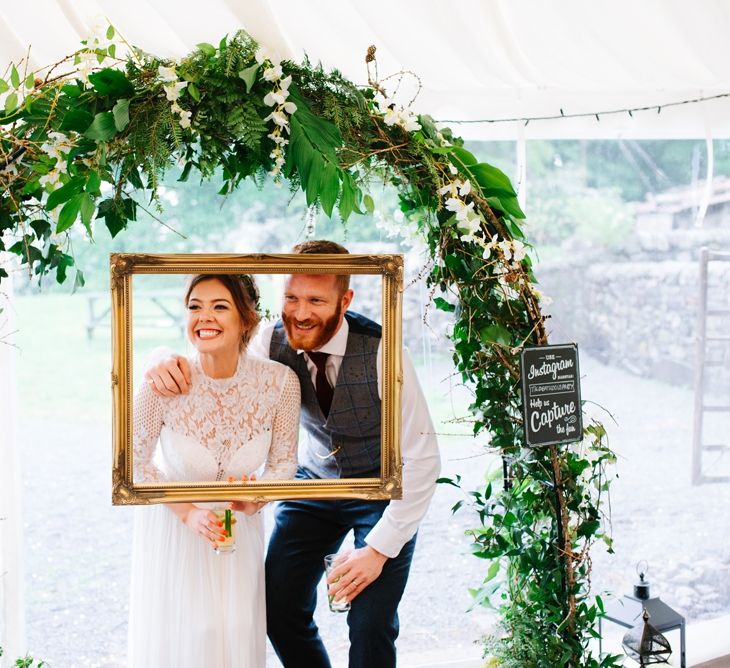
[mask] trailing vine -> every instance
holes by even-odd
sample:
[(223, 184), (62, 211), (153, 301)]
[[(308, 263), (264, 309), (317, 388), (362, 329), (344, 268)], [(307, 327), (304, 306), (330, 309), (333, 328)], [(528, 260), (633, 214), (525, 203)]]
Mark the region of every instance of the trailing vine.
[[(484, 436), (505, 461), (505, 475), (468, 495), (480, 519), (480, 525), (469, 532), (474, 554), (488, 564), (483, 582), (473, 591), (478, 603), (500, 608), (500, 629), (485, 645), (500, 665), (541, 668), (617, 666), (615, 656), (595, 657), (589, 646), (603, 603), (590, 593), (590, 546), (601, 539), (612, 549), (601, 508), (609, 483), (604, 469), (614, 460), (602, 425), (590, 421), (581, 443), (568, 447), (524, 448), (518, 357), (522, 346), (548, 343), (529, 249), (521, 227), (524, 217), (511, 182), (500, 170), (475, 158), (452, 132), (388, 98), (385, 83), (371, 75), (369, 88), (358, 88), (338, 72), (277, 59), (242, 32), (215, 45), (203, 44), (177, 63), (130, 48), (110, 29), (70, 56), (41, 72), (28, 72), (24, 62), (11, 65), (0, 87), (5, 97), (0, 122), (0, 251), (6, 250), (38, 280), (51, 271), (59, 283), (74, 269), (76, 286), (83, 285), (83, 273), (74, 264), (68, 232), (79, 228), (92, 240), (99, 220), (113, 237), (134, 223), (139, 208), (161, 208), (157, 188), (167, 168), (181, 163), (183, 181), (194, 171), (204, 178), (222, 178), (220, 194), (230, 194), (245, 178), (287, 180), (293, 189), (303, 189), (308, 203), (344, 220), (375, 208), (368, 188), (375, 178), (397, 188), (402, 213), (420, 232), (434, 259), (427, 276), (438, 309), (453, 313), (454, 363), (473, 391), (474, 434)], [(371, 47), (366, 60), (373, 65), (376, 51)], [(0, 266), (0, 281), (9, 274)]]

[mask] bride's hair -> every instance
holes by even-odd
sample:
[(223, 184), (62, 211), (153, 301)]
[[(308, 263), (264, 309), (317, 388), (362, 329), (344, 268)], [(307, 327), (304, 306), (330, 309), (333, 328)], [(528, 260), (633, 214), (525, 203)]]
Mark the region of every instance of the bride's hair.
[(233, 302), (243, 324), (243, 332), (240, 344), (240, 350), (245, 349), (253, 336), (260, 321), (258, 310), (259, 304), (259, 292), (252, 276), (245, 274), (238, 275), (232, 274), (198, 274), (190, 277), (187, 282), (184, 302), (187, 306), (192, 290), (199, 284), (205, 281), (215, 279), (222, 283), (232, 296)]

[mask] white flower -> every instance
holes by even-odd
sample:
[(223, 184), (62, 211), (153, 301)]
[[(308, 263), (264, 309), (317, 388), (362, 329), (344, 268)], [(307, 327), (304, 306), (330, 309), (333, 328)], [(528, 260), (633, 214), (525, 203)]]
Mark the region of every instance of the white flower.
[(481, 231), (481, 219), (477, 216), (471, 216), (462, 220), (457, 223), (457, 229), (464, 232), (471, 237), (477, 234), (476, 233)]
[(296, 112), (297, 108), (296, 104), (292, 102), (289, 101), (283, 104), (284, 111), (285, 111), (291, 115), (292, 114)]
[(498, 237), (495, 233), (492, 237), (490, 241), (484, 245), (483, 255), (482, 256), (485, 260), (489, 258), (493, 249), (497, 245), (498, 241)]
[(285, 90), (289, 90), (288, 89), (292, 81), (292, 77), (293, 76), (289, 75), (288, 76), (282, 79), (278, 82), (281, 89)]
[(167, 67), (160, 65), (158, 68), (158, 74), (161, 80), (165, 82), (174, 82), (178, 80), (178, 76), (176, 72), (174, 67)]
[[(466, 180), (458, 186), (459, 190), (459, 194), (463, 197), (467, 196), (471, 191), (471, 185), (469, 180)], [(459, 183), (458, 181), (454, 183)]]
[(524, 258), (526, 254), (525, 245), (521, 241), (517, 240), (512, 240), (512, 250), (513, 262), (517, 263), (521, 262)]
[(276, 52), (269, 48), (264, 46), (259, 46), (255, 54), (255, 58), (258, 64), (262, 64), (266, 61), (271, 62), (275, 66), (279, 65), (281, 59)]
[(171, 105), (171, 110), (172, 112), (177, 114), (181, 114), (183, 110), (182, 109), (178, 104), (179, 103), (175, 102)]
[(288, 119), (284, 113), (278, 110), (275, 110), (264, 119), (265, 121), (269, 120), (273, 120), (275, 124), (279, 126), (288, 128)]
[(175, 101), (180, 97), (180, 92), (183, 88), (187, 86), (188, 81), (178, 81), (178, 82), (168, 85), (163, 86), (168, 101)]
[(420, 123), (419, 123), (416, 115), (411, 112), (407, 110), (403, 110), (401, 114), (401, 124), (404, 129), (409, 132), (417, 131), (421, 129)]
[(192, 112), (180, 109), (180, 117), (179, 122), (180, 126), (184, 129), (191, 127), (191, 120)]
[(273, 82), (282, 78), (283, 72), (280, 63), (275, 66), (264, 69), (263, 77), (267, 81)]
[(289, 95), (289, 91), (284, 89), (282, 90), (268, 92), (264, 98), (264, 102), (267, 106), (282, 105), (284, 104)]
[(385, 113), (384, 120), (385, 124), (389, 126), (395, 125), (399, 123), (401, 119), (400, 114), (394, 109), (387, 109)]
[(448, 167), (451, 174), (456, 175), (458, 174), (458, 170), (453, 164), (449, 163)]
[(458, 221), (466, 221), (469, 216), (473, 211), (474, 206), (473, 202), (467, 204), (461, 200), (453, 197), (446, 200), (446, 209), (455, 213)]
[(512, 248), (510, 240), (505, 240), (498, 243), (499, 248), (502, 252), (504, 259), (508, 261), (512, 258)]

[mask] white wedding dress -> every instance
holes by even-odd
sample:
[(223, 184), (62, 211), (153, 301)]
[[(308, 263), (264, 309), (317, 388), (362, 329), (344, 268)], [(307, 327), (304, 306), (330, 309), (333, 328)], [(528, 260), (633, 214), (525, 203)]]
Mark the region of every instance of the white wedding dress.
[[(192, 531), (164, 504), (136, 508), (133, 544), (128, 643), (128, 668), (263, 668), (265, 662), (264, 530), (261, 514), (236, 513), (236, 550), (231, 554), (216, 554), (210, 543)], [(146, 383), (142, 385), (134, 401), (134, 481), (221, 481), (257, 472), (258, 479), (289, 479), (295, 475), (300, 401), (299, 382), (294, 372), (283, 364), (244, 355), (240, 357), (235, 375), (225, 379), (207, 378), (197, 360), (192, 362), (192, 387), (188, 394), (173, 398), (158, 398)]]

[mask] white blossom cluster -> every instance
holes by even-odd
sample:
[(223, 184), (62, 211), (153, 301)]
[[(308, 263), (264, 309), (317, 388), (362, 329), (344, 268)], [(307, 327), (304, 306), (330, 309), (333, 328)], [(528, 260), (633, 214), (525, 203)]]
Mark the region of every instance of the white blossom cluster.
[(72, 140), (66, 135), (58, 132), (48, 132), (48, 142), (42, 145), (41, 150), (48, 156), (56, 159), (56, 163), (50, 172), (40, 177), (39, 182), (42, 187), (50, 186), (53, 191), (61, 185), (61, 174), (65, 172), (66, 162), (68, 158), (68, 154), (74, 145)]
[(77, 69), (77, 76), (86, 83), (90, 74), (95, 70), (108, 67), (105, 61), (109, 60), (108, 49), (113, 44), (117, 47), (124, 46), (118, 41), (116, 31), (111, 39), (107, 38), (108, 22), (104, 17), (98, 16), (94, 21), (91, 27), (91, 34), (85, 41), (85, 48), (78, 52), (75, 61)]
[(192, 112), (184, 109), (177, 103), (180, 96), (182, 89), (188, 85), (188, 81), (180, 80), (174, 67), (158, 66), (158, 75), (163, 82), (163, 87), (168, 101), (172, 102), (171, 109), (172, 113), (179, 116), (179, 123), (182, 129), (190, 128)]
[(392, 99), (381, 96), (377, 98), (378, 109), (383, 115), (383, 119), (386, 125), (391, 126), (397, 125), (409, 132), (420, 130), (421, 126), (416, 115), (409, 109), (405, 107), (399, 107)]
[[(497, 234), (493, 235), (488, 242), (484, 235), (483, 218), (475, 209), (475, 203), (468, 198), (472, 191), (470, 180), (461, 180), (457, 178), (440, 188), (437, 192), (445, 199), (445, 208), (455, 214), (457, 230), (461, 233), (460, 237), (462, 241), (477, 244), (482, 250), (482, 259), (487, 260), (494, 255), (502, 259), (505, 264), (497, 264), (494, 269), (494, 273), (503, 287), (507, 287), (506, 275), (510, 269), (517, 269), (526, 254), (526, 246), (518, 239), (508, 239), (500, 240)], [(452, 174), (459, 172), (453, 165), (448, 165)]]
[(285, 158), (284, 150), (289, 141), (287, 136), (290, 131), (289, 116), (296, 112), (297, 108), (295, 103), (288, 100), (290, 86), (292, 79), (291, 75), (284, 77), (281, 65), (281, 60), (278, 55), (261, 46), (256, 52), (256, 61), (264, 67), (263, 76), (264, 80), (273, 84), (273, 89), (266, 94), (263, 101), (267, 106), (275, 108), (264, 120), (274, 122), (274, 129), (267, 135), (275, 144), (270, 156), (274, 161), (274, 166), (270, 173), (274, 177), (279, 176), (286, 159)]

